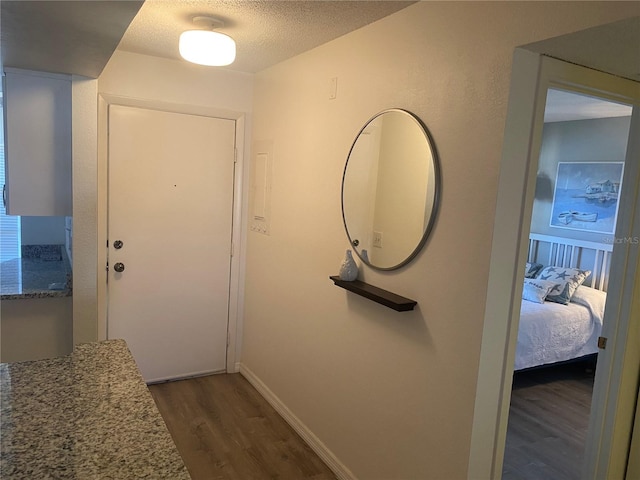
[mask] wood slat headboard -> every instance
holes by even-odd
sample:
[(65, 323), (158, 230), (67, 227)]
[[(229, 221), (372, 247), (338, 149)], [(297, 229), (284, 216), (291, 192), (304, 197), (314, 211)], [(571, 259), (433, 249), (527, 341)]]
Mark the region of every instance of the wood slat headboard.
[(546, 266), (559, 266), (569, 268), (579, 268), (593, 272), (585, 282), (586, 285), (599, 290), (606, 291), (608, 283), (611, 254), (613, 250), (613, 244), (592, 242), (540, 234), (530, 233), (529, 240), (528, 261), (540, 263)]

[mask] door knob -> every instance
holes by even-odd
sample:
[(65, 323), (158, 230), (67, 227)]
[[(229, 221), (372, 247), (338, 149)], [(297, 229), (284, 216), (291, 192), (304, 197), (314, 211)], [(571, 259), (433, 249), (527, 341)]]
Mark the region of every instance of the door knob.
[(123, 263), (119, 262), (114, 264), (114, 270), (119, 273), (123, 272), (125, 270), (125, 266)]

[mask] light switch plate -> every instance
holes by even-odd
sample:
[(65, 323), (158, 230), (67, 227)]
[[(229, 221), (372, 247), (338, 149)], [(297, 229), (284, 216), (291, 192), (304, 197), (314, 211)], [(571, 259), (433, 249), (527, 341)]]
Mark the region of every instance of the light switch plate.
[(383, 246), (383, 233), (379, 231), (374, 231), (373, 234), (373, 239), (372, 243), (373, 247), (382, 248)]

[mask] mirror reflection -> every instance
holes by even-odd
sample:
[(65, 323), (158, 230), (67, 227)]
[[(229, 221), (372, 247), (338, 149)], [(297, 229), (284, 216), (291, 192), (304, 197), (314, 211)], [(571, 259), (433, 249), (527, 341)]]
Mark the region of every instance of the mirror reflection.
[(439, 172), (435, 152), (427, 131), (418, 118), (409, 112), (398, 109), (390, 109), (379, 113), (366, 123), (355, 139), (347, 159), (342, 184), (342, 202), (343, 218), (348, 237), (354, 250), (362, 261), (374, 268), (382, 270), (391, 270), (405, 265), (417, 254), (427, 238), (435, 218), (439, 186)]

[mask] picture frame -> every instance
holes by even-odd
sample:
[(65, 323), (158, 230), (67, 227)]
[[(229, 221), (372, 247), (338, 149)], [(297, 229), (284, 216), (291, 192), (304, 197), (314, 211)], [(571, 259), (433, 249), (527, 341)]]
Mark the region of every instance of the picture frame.
[(619, 196), (622, 186), (624, 167), (624, 162), (558, 162), (551, 212), (550, 226), (553, 227), (609, 234), (615, 234), (619, 205)]

